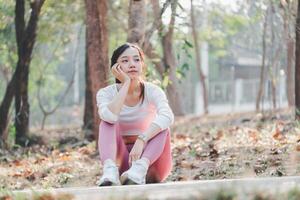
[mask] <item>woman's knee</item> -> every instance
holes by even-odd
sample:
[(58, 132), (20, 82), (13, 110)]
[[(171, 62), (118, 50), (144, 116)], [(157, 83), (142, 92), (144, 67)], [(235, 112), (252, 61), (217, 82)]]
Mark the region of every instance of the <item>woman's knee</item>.
[(170, 163), (165, 163), (164, 166), (154, 166), (149, 168), (146, 178), (146, 182), (149, 183), (159, 183), (165, 181), (170, 174), (172, 170), (172, 164)]
[(99, 126), (99, 128), (108, 127), (114, 127), (115, 125), (116, 124), (112, 124), (107, 122), (103, 120), (101, 120)]
[(116, 129), (116, 125), (118, 124), (112, 124), (102, 120), (101, 121), (99, 125), (99, 134), (102, 133), (114, 131)]
[(156, 139), (160, 141), (166, 141), (166, 138), (168, 138), (170, 134), (170, 133), (169, 129), (165, 129), (161, 131), (157, 134), (157, 135), (152, 138), (151, 140), (155, 140)]

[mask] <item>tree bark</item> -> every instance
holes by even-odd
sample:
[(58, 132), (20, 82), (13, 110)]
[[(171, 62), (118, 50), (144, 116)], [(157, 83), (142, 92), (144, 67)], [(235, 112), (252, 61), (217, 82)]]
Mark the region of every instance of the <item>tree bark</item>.
[(31, 56), (36, 37), (38, 19), (44, 0), (39, 0), (31, 1), (30, 5), (31, 9), (30, 17), (27, 26), (25, 26), (25, 0), (17, 0), (15, 8), (15, 19), (16, 37), (18, 53), (18, 60), (16, 69), (6, 89), (6, 92), (0, 107), (0, 136), (8, 135), (6, 134), (8, 122), (8, 112), (14, 96), (15, 96), (15, 111), (16, 143), (19, 144), (24, 145), (25, 140), (27, 140), (27, 136), (29, 127), (29, 114), (28, 91), (28, 82), (29, 68), (31, 60)]
[(206, 78), (201, 67), (201, 62), (199, 46), (198, 41), (198, 37), (196, 27), (195, 13), (194, 12), (193, 0), (191, 0), (191, 25), (193, 38), (194, 42), (196, 59), (196, 66), (198, 73), (199, 79), (201, 83), (202, 86), (203, 104), (204, 102), (203, 106), (204, 114), (208, 114), (208, 102), (207, 95), (206, 82)]
[(291, 107), (295, 105), (294, 88), (293, 66), (294, 62), (293, 63), (294, 58), (295, 48), (295, 42), (290, 36), (287, 42), (287, 66), (286, 77), (287, 95), (288, 103), (289, 107)]
[(293, 10), (293, 3), (289, 2), (281, 2), (281, 6), (283, 14), (282, 13), (283, 23), (283, 33), (285, 41), (286, 47), (286, 57), (287, 61), (286, 72), (286, 88), (287, 94), (288, 106), (291, 107), (295, 105), (294, 90), (294, 84), (293, 67), (294, 61), (295, 45), (295, 41), (292, 35), (291, 31), (289, 27), (290, 23), (294, 23)]
[(92, 135), (88, 135), (88, 130), (86, 136), (98, 140), (98, 129), (100, 121), (98, 114), (98, 110), (96, 102), (96, 94), (99, 89), (104, 87), (108, 85), (109, 62), (108, 59), (108, 44), (107, 21), (107, 0), (94, 0), (96, 1), (85, 0), (86, 10), (86, 81), (85, 98), (84, 121), (84, 128), (90, 130), (92, 133)]
[(145, 0), (130, 0), (129, 9), (128, 29), (128, 34), (127, 41), (131, 43), (135, 43), (139, 45), (140, 46), (144, 43), (145, 33), (146, 15), (145, 4)]
[(167, 92), (169, 95), (170, 99), (170, 104), (173, 109), (174, 114), (178, 116), (183, 115), (184, 115), (184, 111), (181, 96), (180, 96), (178, 88), (179, 88), (178, 83), (179, 85), (178, 80), (176, 76), (176, 69), (177, 65), (173, 47), (173, 37), (175, 22), (175, 18), (177, 5), (177, 1), (175, 1), (171, 3), (171, 7), (172, 13), (168, 29), (168, 32), (162, 37), (163, 51), (163, 61), (166, 68), (169, 72), (168, 74), (171, 82), (167, 87)]
[[(31, 56), (35, 42), (37, 29), (37, 25), (39, 16), (44, 0), (35, 0), (30, 3), (31, 13), (29, 21), (27, 26), (22, 35), (18, 35), (22, 33), (16, 29), (17, 35), (17, 41), (21, 42), (21, 44), (17, 46), (22, 48), (18, 50), (18, 55), (19, 57), (18, 62), (16, 67), (20, 69), (20, 73), (17, 73), (16, 78), (19, 81), (15, 81), (16, 86), (15, 87), (15, 116), (16, 138), (16, 143), (21, 145), (25, 144), (28, 137), (29, 123), (30, 110), (30, 106), (28, 102), (28, 86), (29, 68), (31, 60)], [(20, 16), (20, 22), (22, 24), (24, 19), (24, 14), (21, 20)], [(16, 9), (16, 16), (18, 16), (18, 9)], [(23, 0), (17, 1), (17, 4), (22, 1)], [(16, 21), (16, 24), (20, 23)], [(22, 36), (24, 38), (18, 38)]]
[(16, 75), (14, 74), (12, 78), (8, 84), (6, 88), (6, 91), (2, 102), (0, 106), (0, 147), (1, 149), (4, 145), (6, 141), (7, 130), (8, 126), (9, 118), (8, 116), (10, 107), (15, 93), (15, 83)]
[(300, 120), (300, 0), (298, 0), (298, 4), (297, 17), (295, 31), (296, 29), (296, 46), (295, 59), (296, 57), (295, 64), (295, 99), (296, 119), (299, 120)]
[(148, 30), (146, 31), (144, 43), (143, 43), (142, 47), (145, 53), (150, 60), (151, 60), (159, 74), (161, 79), (163, 79), (163, 75), (165, 72), (165, 67), (161, 57), (155, 50), (155, 49), (152, 44), (151, 45), (150, 39), (155, 30), (161, 30), (162, 26), (163, 26), (162, 21), (162, 15), (169, 3), (167, 4), (165, 3), (161, 11), (160, 13), (160, 11), (159, 2), (156, 0), (151, 0), (152, 7), (153, 13), (155, 17), (153, 18), (155, 18), (153, 22), (152, 27)]
[(260, 105), (262, 98), (264, 94), (264, 90), (265, 74), (266, 74), (265, 69), (266, 50), (266, 37), (267, 27), (268, 15), (269, 9), (267, 9), (266, 14), (264, 21), (263, 27), (262, 44), (262, 54), (263, 52), (262, 59), (262, 65), (260, 74), (260, 78), (258, 94), (256, 100), (256, 112), (259, 112), (260, 110)]
[[(157, 19), (158, 20), (153, 23), (157, 24), (153, 27), (156, 27), (161, 37), (161, 41), (163, 50), (163, 57), (160, 63), (156, 61), (155, 65), (158, 71), (162, 71), (161, 66), (163, 66), (163, 73), (167, 72), (169, 77), (170, 83), (167, 87), (167, 94), (170, 105), (173, 111), (176, 116), (184, 115), (184, 111), (181, 97), (178, 91), (178, 80), (176, 76), (176, 61), (173, 49), (173, 36), (175, 21), (176, 9), (177, 5), (177, 1), (171, 1), (171, 10), (172, 12), (170, 21), (168, 26), (168, 30), (165, 34), (163, 31), (163, 25), (161, 17)], [(161, 16), (162, 12), (160, 8), (158, 0), (151, 0), (154, 16)], [(144, 45), (146, 48), (146, 54), (151, 53), (153, 57), (155, 54), (149, 46), (151, 46), (147, 40)], [(147, 38), (151, 38), (148, 35)]]

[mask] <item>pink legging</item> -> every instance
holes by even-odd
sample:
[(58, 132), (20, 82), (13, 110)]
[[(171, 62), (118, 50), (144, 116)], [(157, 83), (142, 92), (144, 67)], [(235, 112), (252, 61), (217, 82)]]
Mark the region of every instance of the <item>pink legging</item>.
[[(141, 157), (149, 158), (150, 164), (145, 182), (150, 183), (161, 182), (165, 180), (169, 174), (172, 168), (172, 160), (170, 142), (170, 135), (169, 128), (160, 132), (154, 137), (149, 141), (145, 147)], [(106, 159), (110, 159), (115, 160), (118, 166), (120, 166), (119, 169), (120, 174), (129, 169), (129, 165), (128, 161), (129, 157), (129, 153), (134, 145), (132, 144), (126, 145), (123, 140), (120, 132), (119, 123), (111, 124), (104, 121), (101, 121), (99, 128), (99, 139), (98, 144), (101, 162), (103, 164)]]

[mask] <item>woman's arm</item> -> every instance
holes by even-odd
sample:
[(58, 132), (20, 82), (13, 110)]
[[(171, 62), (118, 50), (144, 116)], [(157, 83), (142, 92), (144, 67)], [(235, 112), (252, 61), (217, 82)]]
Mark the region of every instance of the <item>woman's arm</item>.
[(103, 120), (110, 123), (115, 123), (118, 119), (119, 114), (121, 110), (127, 95), (131, 81), (130, 77), (121, 69), (119, 64), (117, 62), (112, 68), (112, 72), (115, 77), (122, 82), (122, 85), (120, 90), (112, 99), (110, 93), (102, 89), (97, 93), (97, 104), (100, 117)]
[(126, 80), (123, 85), (122, 85), (120, 90), (117, 94), (107, 106), (109, 110), (113, 113), (118, 116), (121, 110), (127, 95), (129, 89), (130, 83), (130, 79), (128, 80)]
[(149, 99), (156, 107), (157, 112), (157, 116), (156, 117), (145, 132), (141, 135), (139, 135), (130, 153), (129, 154), (129, 163), (138, 159), (139, 159), (148, 140), (152, 138), (157, 135), (160, 131), (165, 129), (169, 127), (173, 122), (174, 120), (174, 116), (172, 111), (170, 107), (169, 106), (168, 101), (165, 94), (162, 89), (156, 86), (151, 86), (151, 91), (148, 91)]
[(147, 139), (148, 140), (152, 138), (156, 135), (161, 131), (164, 130), (170, 126), (174, 121), (174, 115), (168, 103), (168, 101), (166, 96), (162, 89), (157, 86), (153, 88), (153, 91), (151, 91), (151, 95), (150, 100), (156, 107), (157, 111), (157, 115), (156, 117), (150, 125), (148, 129), (143, 133)]

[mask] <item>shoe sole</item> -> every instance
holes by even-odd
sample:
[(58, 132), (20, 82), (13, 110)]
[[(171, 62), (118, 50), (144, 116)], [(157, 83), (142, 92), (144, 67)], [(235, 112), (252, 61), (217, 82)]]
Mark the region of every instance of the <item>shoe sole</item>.
[(113, 186), (113, 183), (110, 181), (104, 181), (103, 183), (99, 185), (100, 187), (105, 186)]
[(139, 185), (137, 183), (133, 181), (129, 178), (128, 178), (127, 174), (125, 174), (121, 176), (120, 179), (122, 185)]
[(122, 184), (119, 183), (117, 184), (113, 182), (106, 179), (107, 180), (103, 180), (105, 181), (99, 185), (100, 187), (105, 186), (117, 186)]

